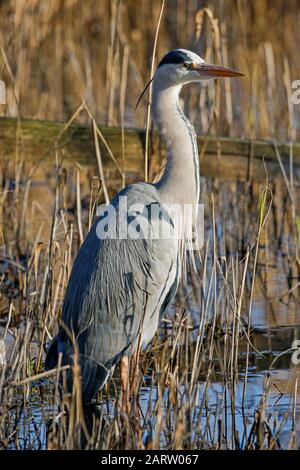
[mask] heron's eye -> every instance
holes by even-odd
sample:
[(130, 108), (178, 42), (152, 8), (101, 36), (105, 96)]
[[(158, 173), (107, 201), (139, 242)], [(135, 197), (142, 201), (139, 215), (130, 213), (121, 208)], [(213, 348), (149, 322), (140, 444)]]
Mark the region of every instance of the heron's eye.
[(189, 69), (189, 63), (185, 62), (183, 62), (181, 66), (181, 68), (185, 70)]

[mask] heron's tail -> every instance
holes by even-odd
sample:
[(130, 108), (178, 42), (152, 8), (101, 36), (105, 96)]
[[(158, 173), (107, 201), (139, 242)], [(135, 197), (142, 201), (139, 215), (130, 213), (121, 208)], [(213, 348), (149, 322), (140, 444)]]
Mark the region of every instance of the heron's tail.
[(106, 368), (105, 365), (99, 363), (90, 358), (80, 356), (80, 361), (82, 373), (82, 378), (81, 382), (82, 386), (82, 396), (83, 402), (90, 402), (94, 398), (97, 393), (105, 384), (111, 373), (111, 370)]
[(131, 344), (131, 342), (125, 347), (111, 359), (104, 364), (103, 364), (96, 360), (91, 356), (80, 355), (80, 362), (82, 374), (82, 396), (84, 402), (89, 402), (97, 393), (105, 384), (109, 377), (113, 375), (114, 368)]
[[(81, 371), (81, 390), (83, 402), (90, 402), (104, 385), (112, 373), (116, 365), (129, 346), (127, 345), (122, 351), (118, 353), (110, 360), (103, 364), (91, 356), (85, 354), (79, 353), (79, 363)], [(45, 369), (48, 370), (55, 368), (58, 362), (58, 345), (60, 350), (63, 354), (62, 365), (69, 364), (70, 366), (74, 365), (74, 352), (72, 347), (69, 342), (59, 341), (58, 336), (56, 336), (52, 341), (48, 349), (45, 361)], [(66, 384), (68, 393), (72, 393), (73, 383), (73, 373), (72, 368), (67, 371), (67, 380)], [(60, 380), (60, 386), (62, 386), (62, 380)]]
[[(96, 394), (98, 390), (102, 388), (110, 375), (110, 369), (107, 369), (104, 365), (100, 364), (91, 358), (84, 355), (79, 355), (79, 362), (82, 373), (82, 397), (84, 402), (88, 402), (92, 400)], [(51, 370), (57, 366), (58, 358), (58, 337), (55, 337), (52, 341), (47, 352), (45, 362), (45, 370)], [(67, 374), (67, 391), (71, 394), (73, 385), (73, 374), (70, 369)], [(67, 362), (73, 365), (73, 360), (69, 356), (64, 358), (64, 363), (68, 358)]]

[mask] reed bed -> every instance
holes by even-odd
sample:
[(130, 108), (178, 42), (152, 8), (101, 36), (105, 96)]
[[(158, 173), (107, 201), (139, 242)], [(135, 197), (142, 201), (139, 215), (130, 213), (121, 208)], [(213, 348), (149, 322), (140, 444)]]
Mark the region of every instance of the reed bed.
[[(85, 100), (98, 123), (119, 126), (144, 127), (147, 114), (146, 105), (136, 114), (134, 108), (139, 95), (150, 75), (155, 29), (160, 13), (161, 4), (159, 0), (140, 0), (137, 6), (134, 0), (67, 0), (36, 1), (8, 0), (0, 4), (0, 76), (6, 81), (8, 92), (7, 106), (3, 113), (12, 116), (67, 121), (81, 101)], [(292, 82), (299, 79), (299, 63), (300, 17), (297, 0), (186, 0), (169, 0), (165, 2), (154, 63), (168, 50), (181, 47), (193, 50), (209, 61), (237, 68), (245, 73), (246, 78), (233, 84), (226, 81), (200, 88), (189, 89), (186, 110), (197, 124), (199, 132), (253, 138), (299, 139), (299, 107), (291, 104)]]
[[(181, 286), (175, 305), (169, 315), (162, 321), (160, 330), (150, 348), (142, 354), (139, 393), (133, 398), (131, 411), (123, 411), (118, 374), (100, 394), (98, 407), (83, 409), (80, 400), (80, 381), (75, 381), (73, 398), (59, 400), (57, 383), (58, 371), (51, 374), (42, 371), (45, 346), (57, 330), (65, 288), (74, 257), (90, 225), (98, 202), (103, 197), (97, 179), (77, 168), (65, 176), (58, 154), (53, 180), (50, 184), (53, 206), (48, 239), (40, 240), (41, 222), (29, 198), (31, 181), (22, 171), (22, 179), (13, 178), (15, 186), (1, 193), (1, 223), (3, 230), (3, 244), (1, 254), (1, 310), (2, 338), (7, 346), (7, 363), (1, 370), (0, 444), (4, 448), (95, 448), (240, 449), (297, 447), (298, 442), (291, 432), (290, 442), (281, 444), (279, 436), (288, 414), (277, 421), (276, 412), (268, 403), (268, 394), (274, 390), (269, 374), (277, 367), (271, 364), (279, 355), (273, 351), (271, 334), (268, 349), (261, 352), (251, 317), (252, 307), (258, 291), (274, 307), (275, 325), (280, 325), (280, 318), (276, 318), (278, 301), (268, 289), (271, 264), (279, 265), (286, 283), (281, 283), (281, 302), (288, 305), (290, 314), (294, 313), (296, 323), (299, 306), (299, 290), (297, 258), (297, 247), (290, 201), (286, 203), (284, 212), (274, 201), (274, 197), (283, 202), (289, 195), (284, 185), (277, 189), (262, 184), (258, 189), (253, 184), (202, 180), (202, 198), (206, 208), (206, 233), (204, 247), (196, 253), (197, 271), (190, 273), (188, 283)], [(247, 412), (248, 377), (257, 359), (265, 360), (265, 378), (261, 391), (261, 397), (252, 415)], [(237, 409), (245, 409), (243, 428), (236, 425)], [(211, 402), (211, 395), (217, 381), (219, 389), (218, 402)], [(59, 414), (59, 404), (69, 411), (66, 416)], [(291, 366), (291, 350), (289, 350), (287, 366)], [(283, 349), (290, 349), (286, 340), (282, 342)], [(297, 383), (297, 369), (291, 387)], [(3, 181), (13, 182), (3, 174)], [(295, 413), (298, 417), (296, 392)], [(21, 168), (15, 167), (16, 174), (20, 174)], [(74, 367), (75, 377), (80, 372)]]
[[(117, 188), (104, 178), (98, 142), (101, 137), (101, 124), (143, 126), (147, 117), (147, 107), (136, 116), (132, 111), (137, 89), (142, 89), (150, 67), (155, 27), (162, 4), (154, 0), (146, 2), (118, 1), (82, 2), (78, 0), (43, 2), (30, 1), (8, 1), (1, 4), (0, 69), (8, 85), (7, 115), (19, 117), (19, 125), (14, 158), (1, 164), (0, 223), (1, 244), (0, 253), (0, 296), (1, 345), (5, 347), (6, 362), (0, 367), (0, 446), (5, 449), (77, 449), (294, 449), (299, 447), (299, 370), (291, 364), (292, 340), (296, 339), (299, 323), (299, 178), (293, 171), (292, 150), (290, 172), (285, 171), (278, 151), (278, 164), (283, 172), (280, 179), (259, 184), (251, 179), (245, 182), (201, 178), (201, 201), (205, 206), (205, 244), (195, 252), (197, 271), (190, 270), (187, 283), (181, 285), (175, 304), (161, 326), (152, 344), (142, 355), (139, 391), (132, 399), (130, 410), (123, 410), (118, 373), (100, 394), (98, 406), (83, 407), (80, 398), (80, 371), (74, 366), (74, 387), (72, 397), (58, 395), (58, 375), (64, 371), (43, 372), (45, 347), (57, 330), (65, 290), (74, 258), (95, 216), (97, 206), (117, 191), (126, 181), (126, 160), (120, 169), (123, 179)], [(166, 1), (157, 44), (157, 57), (170, 48), (181, 46), (200, 52), (208, 60), (239, 68), (246, 73), (246, 79), (232, 88), (226, 83), (193, 90), (188, 96), (186, 111), (196, 123), (200, 132), (255, 137), (293, 140), (297, 138), (297, 113), (290, 105), (290, 79), (296, 72), (295, 56), (299, 19), (294, 2), (277, 2), (214, 1)], [(33, 167), (22, 151), (22, 120), (24, 116), (62, 120), (69, 125), (73, 120), (92, 122), (97, 168), (84, 168), (75, 162), (72, 168), (64, 166), (64, 149), (54, 144), (52, 165)], [(258, 297), (266, 303), (264, 342), (253, 318)], [(259, 397), (252, 406), (251, 380), (258, 363), (263, 363)], [(276, 382), (272, 373), (280, 366), (290, 371), (285, 384)], [(273, 396), (276, 391), (291, 400), (283, 413)], [(273, 329), (291, 325), (291, 334), (286, 330), (274, 337)], [(276, 34), (269, 26), (279, 19)], [(45, 184), (39, 187), (37, 173)]]

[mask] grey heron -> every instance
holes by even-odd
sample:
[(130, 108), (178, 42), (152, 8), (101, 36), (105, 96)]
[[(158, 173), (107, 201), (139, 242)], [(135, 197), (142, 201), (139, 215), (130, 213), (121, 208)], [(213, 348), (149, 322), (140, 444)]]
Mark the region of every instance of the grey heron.
[[(181, 273), (181, 248), (189, 237), (190, 228), (193, 223), (192, 217), (181, 216), (175, 220), (168, 211), (168, 205), (173, 204), (197, 206), (199, 196), (199, 163), (196, 134), (194, 128), (181, 109), (179, 103), (179, 94), (183, 84), (221, 77), (239, 77), (241, 73), (234, 70), (209, 64), (193, 52), (178, 48), (166, 54), (160, 62), (153, 78), (152, 115), (155, 123), (166, 144), (167, 165), (159, 181), (154, 184), (140, 182), (124, 188), (111, 202), (112, 212), (107, 211), (96, 220), (80, 249), (74, 263), (64, 298), (61, 326), (47, 352), (46, 369), (55, 368), (60, 352), (62, 356), (62, 365), (73, 365), (76, 344), (81, 372), (82, 395), (84, 403), (90, 401), (103, 386), (113, 371), (117, 363), (121, 362), (121, 375), (124, 393), (128, 388), (128, 370), (129, 358), (137, 355), (140, 347), (145, 348), (151, 341), (159, 325), (159, 320), (174, 299)], [(124, 211), (121, 207), (121, 198), (126, 198), (128, 207), (143, 207), (134, 214), (145, 218), (154, 232), (164, 222), (174, 233), (178, 228), (183, 237), (132, 236), (120, 236), (120, 227), (108, 237), (109, 230), (99, 229), (102, 221), (115, 228)], [(135, 217), (127, 212), (123, 224), (128, 228)], [(160, 209), (149, 217), (149, 208), (159, 205)], [(67, 384), (70, 391), (72, 386), (72, 374), (69, 373)]]

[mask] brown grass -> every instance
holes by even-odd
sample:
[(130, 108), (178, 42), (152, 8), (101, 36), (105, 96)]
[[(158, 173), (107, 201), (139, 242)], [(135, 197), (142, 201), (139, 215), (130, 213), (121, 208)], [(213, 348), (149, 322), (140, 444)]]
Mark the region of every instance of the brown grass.
[[(66, 286), (74, 258), (92, 222), (98, 203), (106, 199), (111, 185), (103, 176), (98, 140), (103, 138), (99, 124), (143, 126), (147, 109), (135, 115), (132, 111), (138, 95), (149, 75), (155, 27), (161, 6), (157, 0), (135, 1), (81, 1), (77, 0), (44, 2), (30, 1), (4, 1), (0, 7), (0, 77), (6, 80), (8, 88), (7, 115), (48, 119), (92, 121), (100, 184), (96, 168), (65, 168), (63, 149), (53, 146), (53, 165), (33, 169), (24, 157), (21, 144), (22, 123), (20, 118), (14, 158), (1, 164), (0, 221), (0, 304), (1, 336), (7, 346), (7, 365), (0, 368), (0, 447), (5, 448), (38, 448), (46, 446), (45, 429), (48, 425), (48, 448), (157, 449), (273, 449), (300, 446), (297, 434), (298, 404), (298, 371), (292, 367), (287, 391), (279, 381), (269, 379), (276, 367), (290, 369), (290, 352), (280, 355), (296, 337), (296, 327), (289, 336), (285, 329), (273, 336), (274, 327), (299, 325), (299, 183), (296, 175), (283, 173), (281, 179), (265, 183), (209, 180), (201, 180), (201, 199), (206, 207), (206, 235), (204, 248), (196, 254), (198, 272), (190, 274), (188, 284), (182, 286), (172, 312), (163, 322), (154, 342), (141, 358), (142, 371), (139, 400), (133, 399), (131, 413), (121, 409), (119, 379), (116, 375), (99, 397), (103, 406), (94, 410), (81, 408), (79, 369), (74, 367), (74, 389), (71, 401), (64, 396), (60, 406), (69, 413), (59, 416), (58, 375), (63, 370), (43, 373), (44, 347), (56, 332)], [(180, 46), (192, 49), (211, 60), (245, 71), (246, 79), (232, 86), (228, 82), (191, 91), (185, 107), (201, 132), (254, 137), (293, 139), (297, 136), (289, 104), (289, 77), (297, 77), (297, 43), (299, 36), (299, 15), (293, 1), (233, 1), (166, 1), (157, 48), (157, 57), (169, 49)], [(256, 404), (248, 407), (251, 367), (265, 372)], [(254, 302), (265, 301), (265, 331), (253, 331)], [(275, 387), (292, 399), (283, 416), (273, 397)], [(123, 185), (126, 181), (125, 160), (120, 170)], [(288, 432), (287, 442), (282, 436), (282, 429)], [(43, 177), (43, 187), (36, 182)]]
[[(147, 109), (145, 105), (135, 114), (134, 105), (149, 76), (155, 30), (161, 4), (158, 0), (142, 0), (138, 2), (131, 0), (80, 0), (22, 1), (8, 0), (0, 4), (0, 76), (7, 82), (8, 98), (7, 115), (28, 117), (67, 121), (84, 97), (97, 123), (121, 126), (122, 118), (127, 126), (144, 127)], [(299, 78), (299, 62), (300, 19), (297, 0), (254, 0), (213, 0), (209, 1), (189, 0), (170, 0), (166, 2), (159, 35), (156, 59), (168, 50), (178, 47), (190, 48), (210, 61), (238, 68), (245, 73), (246, 78), (233, 84), (226, 81), (219, 83), (215, 93), (212, 85), (204, 88), (195, 87), (190, 91), (186, 108), (202, 133), (267, 138), (288, 139), (297, 137), (295, 122), (299, 122), (299, 107), (290, 107), (291, 82)], [(124, 94), (125, 74), (127, 78), (125, 101)]]

